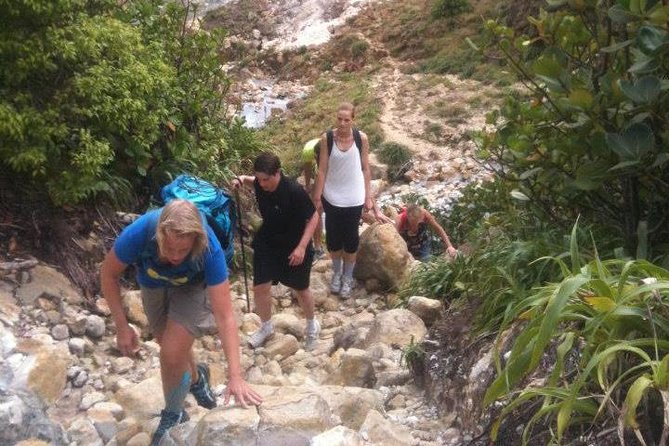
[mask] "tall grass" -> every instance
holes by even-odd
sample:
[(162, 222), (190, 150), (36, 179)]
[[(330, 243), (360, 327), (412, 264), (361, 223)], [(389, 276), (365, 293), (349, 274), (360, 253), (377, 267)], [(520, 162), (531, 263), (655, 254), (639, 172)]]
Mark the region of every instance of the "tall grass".
[[(572, 230), (569, 258), (550, 258), (560, 269), (563, 280), (535, 288), (527, 297), (508, 307), (501, 329), (520, 324), (522, 329), (509, 352), (498, 351), (498, 376), (486, 392), (485, 403), (489, 404), (502, 397), (509, 403), (502, 412), (492, 431), (493, 440), (501, 423), (511, 412), (521, 406), (539, 400), (541, 404), (524, 430), (523, 441), (527, 445), (534, 427), (540, 422), (550, 421), (552, 434), (557, 442), (562, 442), (568, 430), (593, 423), (612, 413), (621, 420), (620, 427), (631, 429), (640, 444), (654, 444), (657, 440), (648, 426), (658, 422), (663, 424), (662, 438), (665, 442), (669, 429), (669, 412), (655, 421), (650, 414), (640, 424), (637, 412), (648, 400), (649, 394), (657, 391), (666, 405), (669, 382), (669, 272), (644, 260), (601, 260), (595, 248), (592, 260), (584, 261), (577, 242), (576, 227)], [(543, 385), (527, 384), (526, 379), (541, 365), (552, 372)]]

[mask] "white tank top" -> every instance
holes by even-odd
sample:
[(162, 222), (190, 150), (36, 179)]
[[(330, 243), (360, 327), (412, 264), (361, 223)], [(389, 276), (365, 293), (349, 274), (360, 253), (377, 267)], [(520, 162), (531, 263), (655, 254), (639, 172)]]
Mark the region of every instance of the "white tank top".
[(354, 140), (351, 147), (345, 151), (340, 150), (334, 140), (333, 142), (333, 148), (329, 158), (328, 165), (323, 193), (324, 198), (331, 204), (338, 207), (350, 207), (364, 205), (365, 193), (364, 178), (361, 166), (360, 151)]

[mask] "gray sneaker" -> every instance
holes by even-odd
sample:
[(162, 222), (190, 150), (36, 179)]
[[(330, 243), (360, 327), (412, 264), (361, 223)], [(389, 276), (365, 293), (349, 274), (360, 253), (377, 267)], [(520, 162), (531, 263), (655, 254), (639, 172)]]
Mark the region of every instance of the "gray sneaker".
[(305, 343), (305, 348), (304, 346), (305, 351), (313, 351), (316, 347), (318, 343), (319, 334), (321, 330), (320, 323), (315, 319), (314, 329), (310, 331), (308, 330), (306, 334)]
[(331, 281), (330, 288), (331, 293), (336, 294), (340, 292), (341, 291), (342, 283), (342, 278), (341, 274), (334, 274)]
[(348, 298), (351, 296), (354, 286), (354, 279), (352, 278), (343, 277), (341, 281), (340, 297), (344, 298)]
[(248, 341), (249, 345), (254, 349), (259, 347), (263, 345), (268, 338), (273, 334), (273, 329), (268, 330), (261, 326), (262, 327), (248, 337)]

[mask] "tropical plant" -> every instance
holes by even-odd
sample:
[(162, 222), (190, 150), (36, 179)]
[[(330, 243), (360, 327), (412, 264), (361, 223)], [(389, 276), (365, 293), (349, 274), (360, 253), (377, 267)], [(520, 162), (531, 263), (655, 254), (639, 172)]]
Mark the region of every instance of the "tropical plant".
[(669, 5), (656, 1), (568, 1), (550, 1), (550, 11), (542, 10), (538, 17), (529, 17), (535, 32), (533, 36), (519, 35), (512, 29), (493, 21), (487, 22), (487, 28), (495, 38), (495, 49), (519, 75), (528, 93), (508, 97), (501, 109), (489, 114), (489, 123), (498, 125), (495, 131), (482, 133), (478, 140), (481, 154), (498, 176), (513, 185), (517, 197), (528, 201), (542, 219), (564, 226), (580, 215), (584, 222), (606, 228), (629, 252), (640, 258), (652, 259), (665, 253), (669, 232), (666, 222), (669, 210), (669, 196), (664, 192), (669, 184), (669, 136), (668, 117), (669, 85), (666, 80), (669, 70), (669, 34), (667, 30)]
[[(620, 415), (625, 426), (630, 427), (642, 443), (644, 435), (637, 420), (637, 410), (647, 392), (659, 391), (662, 399), (666, 399), (669, 343), (669, 272), (644, 260), (601, 260), (595, 251), (594, 259), (586, 262), (579, 250), (574, 226), (571, 239), (569, 264), (559, 257), (550, 259), (559, 266), (563, 276), (562, 281), (535, 288), (533, 293), (508, 308), (502, 329), (518, 323), (522, 328), (510, 351), (498, 358), (498, 376), (485, 393), (485, 404), (507, 395), (509, 403), (503, 410), (492, 431), (493, 439), (504, 417), (520, 406), (537, 400), (541, 402), (524, 431), (523, 440), (526, 445), (534, 427), (547, 418), (554, 421), (552, 431), (558, 443), (562, 441), (568, 429), (594, 422), (609, 412)], [(526, 379), (542, 364), (551, 373), (543, 385), (529, 384)], [(662, 437), (666, 439), (669, 424), (665, 414), (661, 421), (666, 425)], [(523, 388), (519, 393), (513, 391), (518, 384)], [(654, 420), (646, 420), (647, 424), (653, 424)]]

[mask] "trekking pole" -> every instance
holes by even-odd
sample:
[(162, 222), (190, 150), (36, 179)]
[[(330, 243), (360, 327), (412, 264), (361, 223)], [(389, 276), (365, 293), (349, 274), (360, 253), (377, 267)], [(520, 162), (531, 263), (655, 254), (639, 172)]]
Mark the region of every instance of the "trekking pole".
[[(237, 208), (239, 231), (240, 239), (242, 256), (243, 270), (244, 281), (246, 297), (247, 305), (247, 312), (250, 313), (250, 303), (248, 285), (247, 271), (246, 270), (247, 266), (246, 262), (244, 244), (244, 236), (243, 232), (242, 221), (241, 204), (239, 196), (239, 190), (238, 187), (235, 191), (235, 196), (237, 204)], [(241, 188), (241, 181), (240, 186)]]

